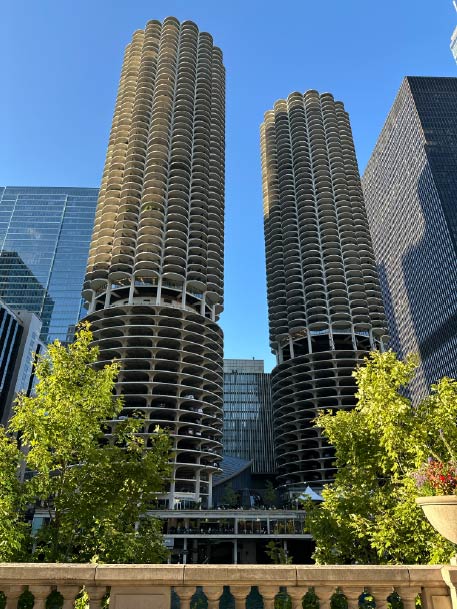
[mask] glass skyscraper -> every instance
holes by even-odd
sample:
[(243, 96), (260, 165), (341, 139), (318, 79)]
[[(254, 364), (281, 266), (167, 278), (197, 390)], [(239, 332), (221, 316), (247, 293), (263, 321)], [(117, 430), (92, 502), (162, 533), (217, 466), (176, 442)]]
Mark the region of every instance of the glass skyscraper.
[(251, 470), (253, 474), (273, 474), (275, 470), (273, 435), (273, 416), (271, 396), (270, 374), (264, 372), (264, 360), (224, 359), (224, 402), (223, 425), (223, 456), (233, 456), (252, 461)]
[(81, 293), (94, 219), (98, 193), (95, 188), (36, 187), (0, 187), (0, 297), (12, 310), (27, 310), (38, 315), (42, 322), (41, 340), (46, 343), (56, 340), (67, 341), (72, 339), (75, 325), (83, 315)]
[(413, 351), (420, 355), (421, 365), (412, 387), (412, 396), (415, 401), (427, 393), (430, 385), (443, 376), (457, 377), (457, 85), (457, 78), (431, 77), (406, 77), (403, 82), (376, 145), (363, 177), (363, 188), (375, 253), (379, 269), (392, 347), (401, 357)]

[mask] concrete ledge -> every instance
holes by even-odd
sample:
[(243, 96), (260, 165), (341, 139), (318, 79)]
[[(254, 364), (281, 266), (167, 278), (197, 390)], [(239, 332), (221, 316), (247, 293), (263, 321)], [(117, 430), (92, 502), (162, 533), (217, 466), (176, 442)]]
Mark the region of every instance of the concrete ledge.
[(119, 565), (116, 564), (112, 565), (100, 565), (96, 566), (95, 579), (96, 583), (102, 585), (147, 585), (149, 586), (153, 584), (174, 586), (183, 584), (184, 578), (184, 565), (165, 565), (137, 564)]
[(348, 565), (186, 565), (147, 565), (139, 564), (117, 565), (103, 565), (60, 563), (0, 563), (0, 585), (27, 584), (65, 585), (69, 584), (111, 586), (156, 586), (257, 585), (273, 584), (279, 586), (327, 586), (335, 587), (344, 585), (394, 587), (414, 586), (447, 589), (457, 583), (457, 566), (414, 566), (402, 565), (398, 566)]
[(0, 583), (18, 583), (29, 584), (46, 582), (53, 585), (73, 583), (84, 584), (94, 583), (96, 574), (97, 566), (90, 564), (58, 563), (0, 563)]

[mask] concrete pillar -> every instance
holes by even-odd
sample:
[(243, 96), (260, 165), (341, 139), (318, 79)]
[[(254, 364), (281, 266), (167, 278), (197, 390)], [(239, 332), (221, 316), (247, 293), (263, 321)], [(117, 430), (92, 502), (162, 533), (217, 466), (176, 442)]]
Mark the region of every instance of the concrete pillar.
[(356, 350), (357, 350), (357, 343), (354, 331), (352, 328), (351, 334), (353, 349)]
[(201, 300), (200, 307), (200, 314), (203, 316), (205, 316), (206, 295), (206, 292), (204, 292)]
[(86, 589), (89, 596), (90, 602), (90, 609), (102, 609), (102, 602), (104, 597), (106, 593), (106, 587), (97, 587), (87, 586)]
[(59, 584), (58, 590), (64, 598), (62, 609), (74, 609), (75, 599), (80, 590), (80, 586), (60, 586)]
[(187, 564), (187, 558), (188, 542), (187, 538), (184, 538), (184, 548), (183, 559), (183, 563), (184, 565)]
[(303, 588), (288, 586), (287, 591), (288, 595), (292, 598), (292, 609), (302, 609), (302, 600), (307, 591), (307, 588)]
[(88, 311), (88, 314), (90, 314), (94, 312), (96, 307), (96, 295), (95, 291), (92, 291), (91, 299)]
[(235, 538), (233, 542), (233, 564), (238, 564), (237, 554), (238, 550), (238, 540)]
[(105, 297), (105, 301), (104, 308), (108, 308), (110, 305), (111, 287), (111, 283), (110, 281), (107, 285), (107, 287)]
[(51, 591), (51, 586), (30, 586), (29, 588), (34, 597), (34, 606), (33, 604), (34, 609), (45, 609), (46, 600)]
[(175, 480), (176, 472), (174, 467), (170, 484), (169, 499), (169, 509), (174, 509), (175, 489)]
[(274, 604), (275, 598), (278, 593), (278, 586), (259, 586), (258, 589), (263, 598), (264, 609), (274, 609)]
[(234, 586), (230, 585), (230, 591), (235, 600), (235, 609), (245, 609), (246, 605), (246, 597), (250, 594), (251, 590), (251, 586)]
[(200, 474), (200, 470), (197, 470), (195, 480), (195, 492), (196, 502), (201, 496), (201, 487)]
[(203, 590), (205, 594), (208, 601), (208, 609), (219, 609), (219, 600), (222, 595), (223, 591), (223, 586), (204, 586)]
[(292, 336), (289, 335), (289, 341), (290, 353), (290, 357), (292, 360), (295, 356), (294, 355), (294, 349)]
[(312, 353), (312, 341), (310, 332), (308, 332), (307, 335), (308, 347), (309, 353)]
[(281, 364), (283, 361), (283, 350), (281, 345), (278, 341), (277, 346), (277, 365)]
[(128, 303), (131, 304), (133, 304), (134, 293), (135, 285), (135, 279), (136, 278), (132, 277), (130, 286), (129, 291)]
[(161, 299), (162, 280), (162, 276), (159, 276), (157, 286), (156, 305), (160, 305)]
[(335, 347), (333, 335), (331, 328), (329, 330), (329, 338), (330, 350), (335, 350)]
[(182, 287), (182, 308), (185, 309), (186, 304), (187, 284), (185, 280)]
[(18, 598), (22, 594), (23, 590), (23, 586), (10, 586), (4, 591), (7, 597), (6, 609), (17, 609)]
[(174, 588), (180, 599), (180, 609), (190, 609), (190, 603), (192, 598), (195, 593), (195, 586), (178, 586)]
[(208, 499), (207, 501), (208, 505), (208, 509), (211, 509), (213, 506), (213, 493), (212, 482), (213, 474), (210, 472), (208, 475)]

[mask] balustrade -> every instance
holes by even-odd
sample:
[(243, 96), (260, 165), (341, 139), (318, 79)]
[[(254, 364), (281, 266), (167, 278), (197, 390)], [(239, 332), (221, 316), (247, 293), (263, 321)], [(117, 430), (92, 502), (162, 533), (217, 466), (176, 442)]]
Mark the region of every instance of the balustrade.
[[(360, 566), (228, 565), (100, 565), (0, 564), (0, 590), (6, 597), (6, 609), (17, 609), (21, 598), (34, 598), (33, 609), (74, 609), (76, 598), (83, 588), (88, 594), (90, 609), (105, 608), (107, 595), (111, 594), (109, 609), (193, 609), (206, 607), (210, 609), (249, 609), (254, 587), (262, 598), (265, 609), (416, 609), (419, 597), (423, 609), (457, 609), (457, 566)], [(233, 600), (227, 605), (226, 599), (231, 596)]]

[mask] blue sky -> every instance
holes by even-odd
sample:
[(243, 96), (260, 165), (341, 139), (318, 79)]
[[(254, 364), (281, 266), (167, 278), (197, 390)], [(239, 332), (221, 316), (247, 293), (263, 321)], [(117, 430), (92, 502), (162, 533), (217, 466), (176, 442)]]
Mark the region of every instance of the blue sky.
[(284, 0), (280, 2), (248, 0), (3, 0), (1, 13), (0, 60), (1, 85), (0, 106), (0, 185), (99, 186), (124, 48), (135, 29), (143, 28), (148, 19), (162, 19), (169, 15), (194, 20), (202, 30), (209, 31), (223, 51), (227, 71), (226, 274), (225, 311), (222, 318), (226, 357), (265, 358), (267, 370), (274, 364), (268, 344), (259, 141), (259, 125), (266, 110), (291, 92), (312, 89), (331, 92), (343, 102), (350, 114), (361, 172), (365, 165), (404, 75), (457, 76), (457, 69), (449, 49), (449, 40), (457, 19), (451, 0)]

